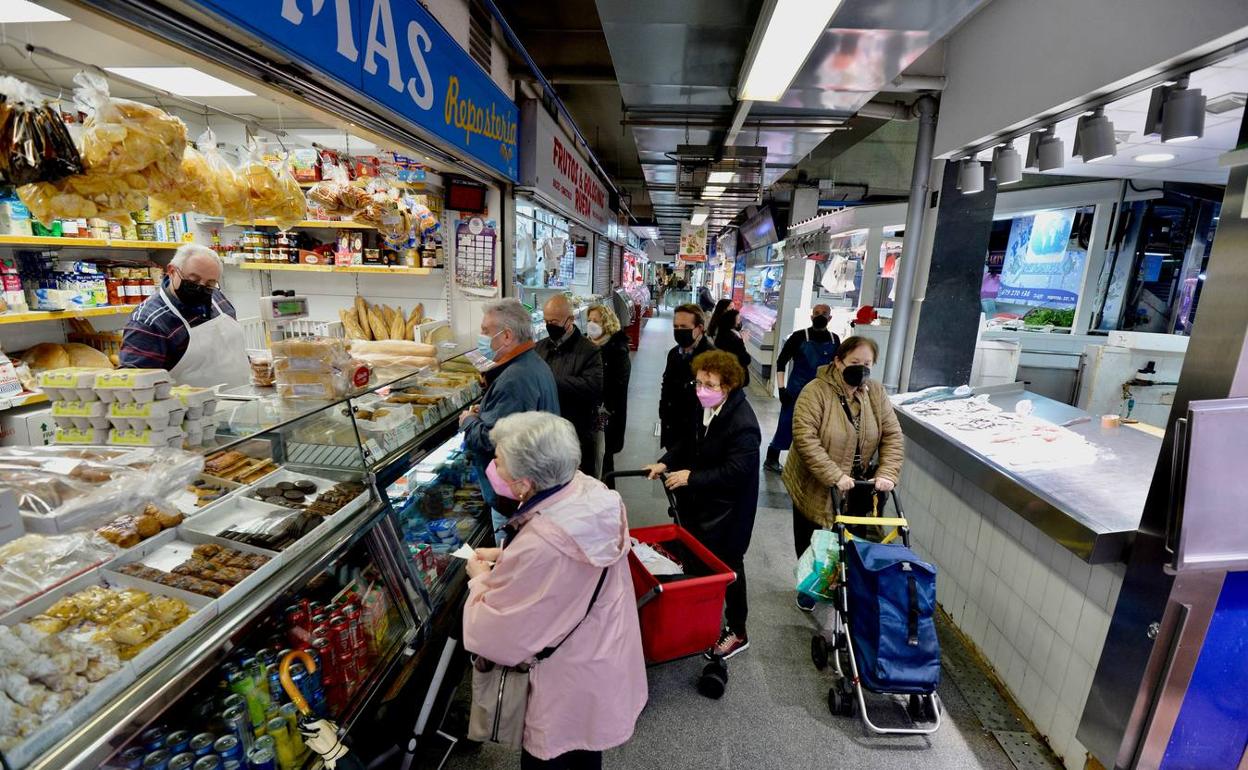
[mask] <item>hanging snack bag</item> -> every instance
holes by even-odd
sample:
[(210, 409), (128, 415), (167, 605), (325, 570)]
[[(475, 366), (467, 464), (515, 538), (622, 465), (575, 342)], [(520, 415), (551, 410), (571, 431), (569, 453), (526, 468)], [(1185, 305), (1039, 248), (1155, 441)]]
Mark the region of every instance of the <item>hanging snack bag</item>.
[[(192, 211), (208, 216), (222, 216), (221, 196), (214, 170), (205, 155), (189, 144), (184, 150), (176, 187), (167, 193), (152, 191), (151, 196), (151, 216), (155, 221), (170, 214)], [(204, 138), (215, 140), (209, 129), (199, 140), (200, 146), (208, 146)]]
[(186, 125), (179, 119), (169, 115), (160, 108), (128, 100), (111, 98), (106, 81), (96, 73), (83, 71), (73, 77), (78, 86), (74, 98), (87, 114), (82, 135), (82, 157), (87, 168), (100, 172), (119, 174), (144, 171), (154, 166), (156, 172), (175, 176), (180, 165), (187, 138)]
[(279, 193), (274, 205), (267, 215), (275, 219), (279, 229), (284, 231), (296, 226), (307, 218), (307, 200), (298, 182), (291, 171), (289, 153), (282, 160), (279, 168), (275, 170)]
[(58, 112), (45, 103), (38, 92), (28, 84), (11, 77), (0, 77), (0, 184), (19, 185), (42, 181), (54, 181), (83, 171), (82, 160), (65, 124)]
[(29, 209), (34, 218), (49, 227), (57, 218), (100, 218), (126, 226), (135, 224), (130, 212), (140, 211), (146, 207), (148, 182), (143, 175), (135, 173), (117, 175), (89, 170), (83, 174), (74, 175), (57, 182), (38, 182), (17, 188), (18, 197)]
[(227, 223), (238, 222), (246, 222), (250, 216), (250, 202), (247, 182), (221, 153), (217, 145), (216, 138), (211, 129), (207, 129), (197, 140), (197, 144), (201, 150), (216, 190), (216, 197), (218, 208), (212, 215), (223, 217)]

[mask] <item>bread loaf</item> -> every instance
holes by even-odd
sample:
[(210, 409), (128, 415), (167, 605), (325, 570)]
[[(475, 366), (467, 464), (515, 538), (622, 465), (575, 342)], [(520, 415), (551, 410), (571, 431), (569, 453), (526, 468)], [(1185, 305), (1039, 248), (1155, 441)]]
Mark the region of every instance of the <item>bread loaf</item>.
[(114, 368), (108, 356), (95, 348), (79, 343), (66, 343), (62, 346), (70, 361), (70, 366), (79, 367), (109, 369)]
[(350, 348), (352, 356), (359, 357), (363, 354), (381, 354), (399, 356), (409, 356), (430, 358), (436, 356), (436, 348), (432, 345), (402, 340), (364, 341), (356, 340), (351, 342)]
[(70, 357), (62, 345), (54, 343), (39, 343), (24, 352), (20, 358), (34, 371), (39, 371), (69, 367), (71, 363)]
[(382, 311), (376, 306), (370, 306), (368, 310), (368, 318), (373, 340), (384, 340), (388, 337), (386, 324)]
[(405, 339), (406, 321), (402, 308), (398, 308), (390, 322), (389, 333), (389, 339), (399, 341)]

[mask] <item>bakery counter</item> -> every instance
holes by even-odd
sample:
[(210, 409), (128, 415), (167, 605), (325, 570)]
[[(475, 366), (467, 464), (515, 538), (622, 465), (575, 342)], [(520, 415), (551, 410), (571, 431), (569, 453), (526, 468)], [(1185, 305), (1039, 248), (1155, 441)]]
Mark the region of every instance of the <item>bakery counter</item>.
[[(272, 426), (241, 436), (218, 436), (219, 445), (196, 454), (173, 449), (49, 448), (22, 451), (56, 453), (84, 451), (93, 459), (79, 468), (73, 455), (44, 461), (46, 475), (68, 481), (32, 481), (21, 505), (43, 504), (47, 512), (21, 511), (28, 531), (82, 557), (59, 574), (47, 574), (35, 596), (16, 597), (0, 620), (0, 673), (18, 672), (30, 682), (29, 703), (0, 716), (0, 753), (12, 770), (88, 768), (119, 760), (152, 721), (191, 719), (180, 712), (206, 675), (219, 676), (241, 648), (271, 647), (291, 601), (300, 596), (342, 603), (338, 589), (328, 590), (327, 580), (365, 580), (340, 589), (385, 607), (364, 609), (385, 639), (368, 636), (369, 648), (345, 671), (352, 672), (330, 715), (348, 728), (372, 709), (406, 651), (427, 641), (422, 630), (437, 614), (430, 596), (442, 597), (458, 578), (447, 553), (458, 541), (481, 542), (489, 518), (469, 478), (455, 438), (459, 413), (480, 397), (477, 378), (466, 372), (421, 371), (336, 402), (290, 400), (291, 410)], [(429, 474), (468, 489), (447, 492), (447, 504), (416, 533), (410, 516), (402, 522), (378, 488), (379, 480), (418, 466), (437, 449)], [(106, 624), (109, 641), (63, 673), (24, 664), (21, 651), (53, 653), (77, 637), (60, 637), (92, 623)], [(89, 483), (99, 483), (90, 510), (78, 503), (72, 517), (60, 515), (46, 489), (59, 494), (63, 508)], [(169, 465), (159, 452), (185, 460), (177, 472), (155, 473)], [(22, 549), (4, 573), (21, 568)], [(358, 568), (338, 569), (354, 558), (363, 560)], [(14, 583), (0, 574), (0, 589)]]
[[(1027, 446), (993, 437), (991, 422), (968, 413), (960, 424), (968, 429), (951, 426), (952, 420), (924, 416), (925, 403), (897, 407), (897, 413), (909, 444), (920, 446), (940, 458), (980, 490), (1001, 503), (1082, 560), (1093, 564), (1119, 561), (1138, 526), (1161, 445), (1159, 437), (1127, 426), (1102, 427), (1100, 419), (1054, 400), (1012, 386), (991, 394), (986, 403), (1011, 416), (1024, 400), (1032, 404), (1031, 418), (1063, 429), (1055, 445), (1032, 454)], [(1046, 435), (1033, 444), (1049, 443)]]

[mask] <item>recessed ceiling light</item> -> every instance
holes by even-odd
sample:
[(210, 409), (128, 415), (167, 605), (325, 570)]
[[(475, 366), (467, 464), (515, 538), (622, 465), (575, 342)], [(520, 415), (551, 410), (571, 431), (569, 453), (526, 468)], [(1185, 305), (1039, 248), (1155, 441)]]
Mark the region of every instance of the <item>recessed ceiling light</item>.
[(105, 67), (109, 72), (179, 96), (194, 97), (222, 97), (255, 96), (255, 94), (202, 71), (189, 67)]
[(721, 185), (717, 185), (715, 186), (707, 186), (703, 188), (703, 199), (712, 199), (721, 197), (727, 189)]
[(1170, 153), (1159, 152), (1157, 153), (1146, 153), (1134, 156), (1134, 160), (1145, 163), (1159, 163), (1173, 160), (1176, 156)]
[(780, 100), (812, 51), (843, 0), (778, 0), (771, 4), (771, 11), (759, 38), (759, 29), (755, 30), (755, 40), (751, 41), (751, 54), (740, 88), (739, 98), (743, 100), (772, 102)]
[(726, 185), (732, 183), (733, 172), (729, 171), (716, 171), (710, 173), (706, 182), (711, 185)]
[(6, 0), (0, 3), (0, 23), (28, 23), (47, 22), (70, 21), (68, 17), (45, 8), (27, 0)]

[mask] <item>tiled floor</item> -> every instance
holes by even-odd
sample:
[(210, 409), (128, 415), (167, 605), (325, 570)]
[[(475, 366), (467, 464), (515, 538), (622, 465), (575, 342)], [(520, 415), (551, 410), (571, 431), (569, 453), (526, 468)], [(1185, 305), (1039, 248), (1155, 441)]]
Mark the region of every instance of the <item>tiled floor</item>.
[[(607, 768), (706, 770), (721, 768), (773, 768), (823, 770), (829, 767), (931, 769), (1013, 768), (1011, 762), (950, 680), (940, 686), (948, 721), (931, 737), (882, 737), (868, 735), (859, 721), (831, 716), (825, 704), (831, 677), (814, 669), (810, 659), (810, 641), (816, 620), (794, 608), (793, 574), (794, 558), (788, 497), (778, 476), (760, 470), (763, 485), (753, 542), (746, 561), (749, 582), (751, 648), (729, 662), (730, 678), (727, 694), (716, 702), (697, 695), (694, 685), (704, 663), (700, 658), (666, 664), (649, 669), (650, 700), (638, 723), (633, 741), (606, 754)], [(638, 468), (658, 457), (658, 441), (654, 434), (659, 386), (667, 349), (672, 345), (670, 317), (660, 316), (646, 322), (639, 351), (634, 354), (626, 448), (617, 458), (616, 469)], [(665, 499), (656, 482), (625, 478), (619, 485), (633, 527), (667, 522)], [(518, 756), (496, 747), (485, 747), (475, 753), (456, 753), (447, 765), (455, 770), (481, 770), (518, 767)], [(750, 395), (768, 443), (778, 415), (778, 403), (761, 392)], [(885, 719), (901, 716), (890, 702), (874, 702)]]

